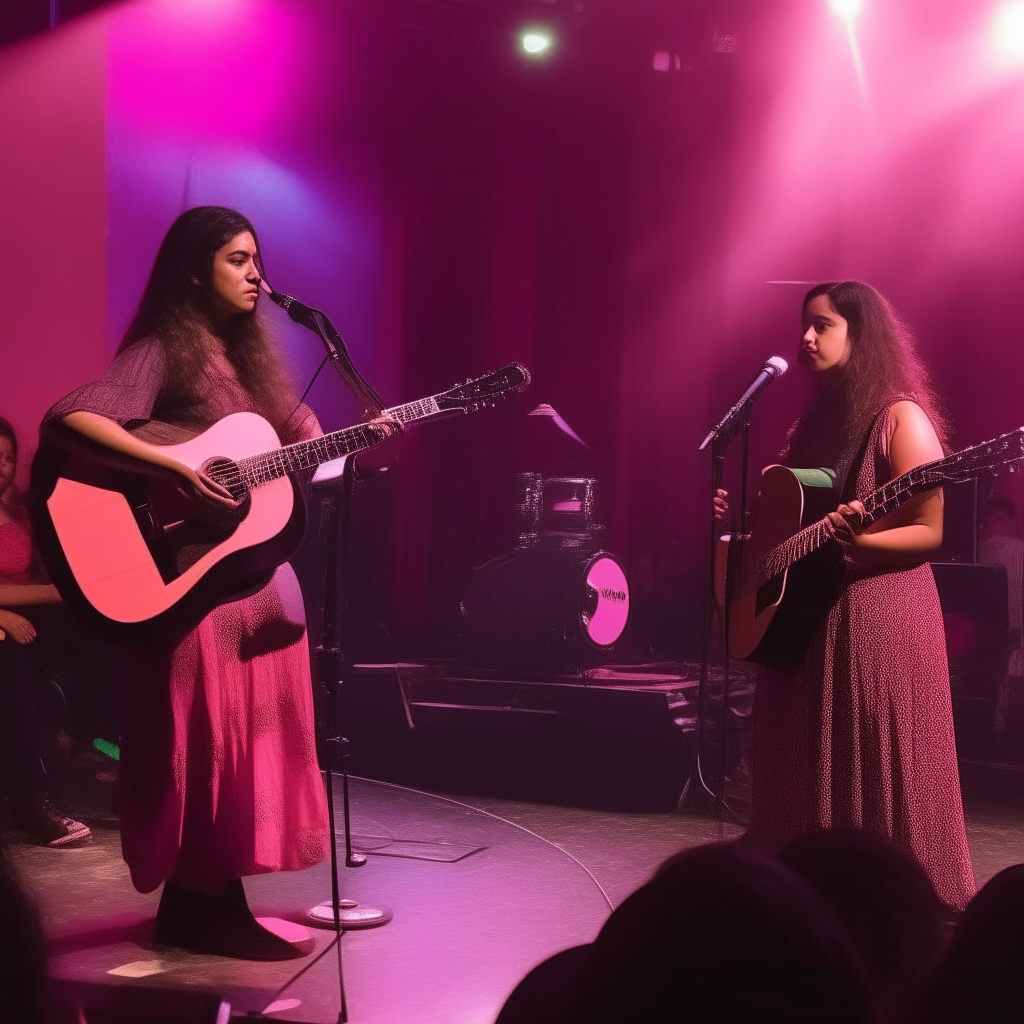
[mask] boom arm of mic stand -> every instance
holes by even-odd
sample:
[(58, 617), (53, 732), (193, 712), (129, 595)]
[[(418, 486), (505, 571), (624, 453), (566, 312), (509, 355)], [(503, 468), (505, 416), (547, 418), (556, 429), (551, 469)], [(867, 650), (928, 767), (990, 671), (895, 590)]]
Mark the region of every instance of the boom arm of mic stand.
[[(711, 446), (722, 446), (718, 449), (724, 457), (724, 451), (737, 428), (742, 425), (745, 417), (749, 417), (750, 408), (757, 396), (749, 398), (746, 402), (741, 400), (731, 407), (719, 423), (711, 429), (698, 448), (699, 453)], [(717, 449), (713, 447), (713, 453)]]
[(327, 315), (322, 310), (304, 305), (271, 289), (272, 299), (283, 307), (293, 321), (310, 330), (320, 338), (331, 364), (360, 405), (363, 417), (368, 420), (377, 417), (383, 412), (384, 406), (381, 397), (369, 382), (360, 374), (350, 356), (346, 343)]

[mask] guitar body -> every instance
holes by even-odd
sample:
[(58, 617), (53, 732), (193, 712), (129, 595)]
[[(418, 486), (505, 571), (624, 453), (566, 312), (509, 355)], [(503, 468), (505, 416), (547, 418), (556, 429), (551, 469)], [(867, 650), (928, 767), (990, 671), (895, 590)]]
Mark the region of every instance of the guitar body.
[[(720, 607), (727, 607), (729, 655), (788, 670), (797, 664), (820, 623), (837, 598), (842, 579), (843, 555), (825, 515), (839, 506), (833, 471), (772, 466), (765, 469), (752, 533), (741, 546), (736, 542), (720, 543), (716, 555), (715, 596)], [(894, 512), (906, 500), (948, 484), (976, 478), (980, 472), (1010, 466), (1024, 459), (1024, 427), (915, 468), (858, 498), (863, 508), (857, 515), (862, 530)]]
[(226, 416), (199, 435), (177, 442), (182, 432), (166, 424), (150, 423), (135, 433), (138, 439), (214, 479), (235, 496), (237, 508), (204, 516), (180, 491), (178, 475), (89, 441), (66, 426), (57, 425), (33, 461), (30, 506), (38, 545), (54, 582), (66, 602), (98, 632), (117, 643), (148, 643), (192, 628), (214, 606), (259, 590), (299, 544), (305, 525), (304, 506), (293, 474), (356, 453), (399, 435), (400, 425), (477, 410), (529, 385), (530, 373), (522, 364), (512, 363), (438, 394), (386, 410), (381, 418), (283, 447), (270, 423), (253, 412)]
[[(282, 476), (249, 490), (233, 515), (208, 521), (195, 518), (195, 509), (168, 477), (146, 474), (118, 459), (84, 458), (81, 444), (68, 450), (51, 446), (40, 450), (33, 465), (31, 502), (36, 538), (50, 575), (67, 602), (95, 629), (110, 640), (133, 645), (190, 629), (215, 605), (258, 590), (297, 547), (304, 529), (305, 517), (300, 491), (289, 476)], [(216, 459), (238, 460), (282, 447), (272, 426), (256, 413), (237, 413), (225, 417), (199, 435), (180, 444), (162, 445), (161, 450), (194, 469), (203, 469)]]
[[(842, 566), (842, 553), (835, 543), (821, 547), (758, 587), (734, 587), (729, 614), (729, 652), (732, 657), (751, 660), (779, 670), (793, 667), (800, 659), (813, 634), (838, 595)], [(750, 535), (742, 545), (741, 564), (731, 569), (733, 580), (741, 580), (747, 568), (754, 565), (804, 527), (822, 518), (839, 504), (831, 471), (816, 469), (794, 469), (775, 464), (764, 469), (756, 514)], [(719, 584), (718, 591), (721, 596), (725, 588)]]

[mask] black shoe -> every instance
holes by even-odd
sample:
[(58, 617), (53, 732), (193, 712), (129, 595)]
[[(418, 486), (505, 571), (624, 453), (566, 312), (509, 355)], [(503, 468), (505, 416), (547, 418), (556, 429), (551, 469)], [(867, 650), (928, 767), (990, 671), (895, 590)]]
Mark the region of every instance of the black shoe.
[(223, 895), (211, 896), (184, 888), (169, 880), (165, 882), (156, 919), (155, 938), (157, 942), (201, 953), (253, 960), (271, 961), (297, 958), (304, 955), (300, 949), (266, 929), (256, 921), (248, 907), (240, 879), (229, 883)]
[(60, 848), (84, 844), (92, 838), (91, 828), (81, 822), (61, 814), (47, 797), (40, 795), (31, 799), (19, 812), (16, 817), (17, 824), (35, 840), (50, 848)]

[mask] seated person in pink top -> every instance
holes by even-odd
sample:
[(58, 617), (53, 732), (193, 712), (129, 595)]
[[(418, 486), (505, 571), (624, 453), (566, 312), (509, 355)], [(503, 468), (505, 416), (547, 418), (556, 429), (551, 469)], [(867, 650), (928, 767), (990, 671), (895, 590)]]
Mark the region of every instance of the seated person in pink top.
[(9, 800), (15, 825), (51, 848), (84, 842), (91, 836), (88, 826), (64, 815), (53, 806), (41, 755), (42, 741), (35, 700), (38, 659), (34, 657), (38, 634), (35, 620), (61, 602), (54, 586), (35, 581), (32, 538), (24, 507), (16, 500), (14, 483), (17, 465), (17, 439), (11, 424), (0, 416), (0, 679), (0, 775)]

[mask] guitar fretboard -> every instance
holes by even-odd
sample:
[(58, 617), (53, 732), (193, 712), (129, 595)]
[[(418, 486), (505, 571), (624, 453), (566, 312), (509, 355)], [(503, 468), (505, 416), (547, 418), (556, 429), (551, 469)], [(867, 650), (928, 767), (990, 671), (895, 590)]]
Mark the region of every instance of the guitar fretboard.
[[(1019, 461), (1024, 457), (1024, 427), (988, 442), (969, 448), (942, 459), (915, 468), (859, 499), (866, 509), (859, 519), (863, 529), (895, 510), (911, 497), (946, 483), (967, 480), (984, 470)], [(829, 519), (821, 519), (797, 532), (753, 565), (745, 576), (742, 587), (759, 587), (823, 546), (834, 537), (834, 529)]]
[[(243, 482), (251, 488), (286, 475), (368, 449), (383, 439), (389, 431), (383, 423), (357, 425), (268, 452), (241, 459), (237, 462)], [(385, 410), (382, 418), (400, 421), (403, 425), (440, 413), (441, 409), (435, 395)]]
[(237, 463), (243, 482), (249, 487), (255, 487), (288, 474), (315, 466), (367, 449), (382, 440), (387, 430), (382, 424), (360, 424), (308, 440), (295, 443), (272, 451), (239, 459)]
[(383, 416), (400, 421), (403, 425), (438, 414), (441, 411), (436, 397), (432, 396), (385, 410)]

